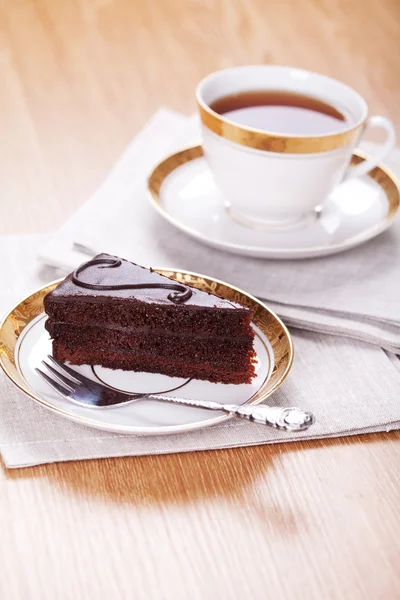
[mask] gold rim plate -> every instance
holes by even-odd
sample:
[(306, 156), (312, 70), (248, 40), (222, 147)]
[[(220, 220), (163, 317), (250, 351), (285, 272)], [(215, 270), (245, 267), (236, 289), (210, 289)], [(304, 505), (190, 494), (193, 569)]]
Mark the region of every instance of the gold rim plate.
[[(75, 418), (67, 411), (54, 406), (30, 387), (18, 368), (16, 353), (21, 336), (27, 326), (43, 312), (43, 300), (46, 294), (56, 287), (62, 280), (58, 280), (39, 289), (14, 306), (0, 324), (0, 365), (11, 382), (32, 399), (63, 416), (89, 426), (108, 430), (148, 435), (155, 434), (177, 433), (209, 426), (231, 418), (227, 415), (184, 425), (177, 425), (162, 427), (143, 427), (137, 428), (130, 426), (106, 427), (103, 422), (91, 417), (83, 417)], [(268, 340), (273, 354), (273, 367), (272, 372), (246, 404), (256, 404), (262, 402), (276, 390), (288, 375), (293, 362), (293, 345), (289, 332), (281, 320), (261, 302), (245, 292), (226, 283), (194, 273), (168, 269), (154, 269), (159, 273), (189, 285), (252, 308), (254, 312), (253, 323)]]

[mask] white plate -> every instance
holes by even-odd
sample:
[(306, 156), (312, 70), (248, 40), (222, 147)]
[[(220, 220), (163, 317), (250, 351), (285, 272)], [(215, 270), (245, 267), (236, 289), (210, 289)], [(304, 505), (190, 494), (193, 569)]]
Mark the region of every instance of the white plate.
[[(210, 246), (233, 253), (261, 258), (288, 259), (301, 259), (328, 255), (352, 248), (380, 234), (390, 226), (398, 210), (400, 202), (400, 193), (396, 177), (384, 167), (374, 168), (369, 175), (345, 182), (337, 187), (329, 198), (320, 215), (312, 216), (299, 226), (284, 230), (266, 230), (250, 228), (236, 222), (227, 212), (224, 199), (214, 182), (212, 174), (203, 155), (201, 146), (195, 146), (169, 156), (155, 168), (149, 179), (149, 189), (153, 205), (164, 218), (189, 235)], [(365, 159), (355, 153), (351, 163), (356, 164)]]
[[(183, 432), (219, 423), (229, 417), (220, 413), (146, 400), (114, 408), (90, 409), (73, 404), (55, 392), (35, 373), (35, 369), (51, 351), (51, 341), (44, 327), (46, 316), (43, 312), (43, 296), (56, 286), (56, 282), (37, 291), (18, 304), (5, 318), (0, 328), (0, 364), (13, 383), (29, 396), (41, 404), (67, 418), (92, 427), (115, 432), (153, 435)], [(132, 372), (85, 366), (73, 368), (92, 378), (112, 387), (131, 392), (160, 392), (196, 399), (214, 399), (224, 403), (240, 404), (261, 402), (277, 388), (289, 372), (293, 356), (292, 344), (286, 328), (278, 318), (261, 303), (243, 292), (216, 280), (184, 272), (159, 270), (163, 273), (204, 289), (252, 307), (255, 311), (253, 325), (256, 333), (255, 346), (258, 358), (255, 378), (250, 385), (232, 385), (216, 384), (205, 381), (179, 379), (156, 374)]]

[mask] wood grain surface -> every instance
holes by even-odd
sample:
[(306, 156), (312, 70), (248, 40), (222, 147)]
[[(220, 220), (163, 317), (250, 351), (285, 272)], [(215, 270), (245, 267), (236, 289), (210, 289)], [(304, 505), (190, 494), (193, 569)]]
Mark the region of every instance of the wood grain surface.
[[(6, 600), (147, 599), (151, 600), (310, 599), (392, 600), (400, 597), (400, 434), (380, 434), (333, 440), (167, 456), (75, 462), (13, 471), (0, 468), (0, 598)], [(187, 112), (194, 110), (193, 90), (197, 81), (209, 71), (232, 65), (251, 63), (289, 64), (316, 70), (343, 79), (366, 97), (372, 112), (388, 115), (400, 126), (400, 3), (396, 0), (288, 0), (280, 2), (261, 0), (148, 0), (0, 0), (0, 129), (1, 233), (53, 231), (96, 189), (121, 151), (160, 104)]]

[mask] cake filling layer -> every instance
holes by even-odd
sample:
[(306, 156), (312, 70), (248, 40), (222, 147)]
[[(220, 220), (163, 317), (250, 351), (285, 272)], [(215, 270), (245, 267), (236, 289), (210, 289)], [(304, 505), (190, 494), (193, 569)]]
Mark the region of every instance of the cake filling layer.
[(162, 329), (140, 328), (126, 328), (110, 326), (105, 327), (99, 326), (79, 326), (66, 323), (56, 323), (49, 319), (45, 322), (45, 327), (53, 339), (61, 338), (67, 342), (78, 345), (85, 343), (100, 345), (116, 345), (126, 349), (145, 346), (152, 342), (160, 344), (186, 347), (194, 343), (212, 348), (228, 348), (239, 349), (252, 347), (252, 340), (244, 336), (212, 336), (195, 332), (191, 333), (187, 332), (183, 333), (166, 332)]

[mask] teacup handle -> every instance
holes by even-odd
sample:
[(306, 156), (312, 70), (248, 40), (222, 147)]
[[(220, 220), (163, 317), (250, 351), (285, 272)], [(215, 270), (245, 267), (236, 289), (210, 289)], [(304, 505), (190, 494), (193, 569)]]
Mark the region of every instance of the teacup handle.
[(380, 145), (379, 145), (374, 155), (354, 167), (349, 168), (345, 176), (345, 180), (355, 177), (358, 177), (367, 173), (377, 166), (386, 155), (392, 150), (395, 145), (396, 139), (396, 133), (395, 128), (391, 120), (383, 116), (373, 116), (368, 118), (360, 139), (362, 138), (367, 130), (373, 128), (381, 128), (385, 130), (386, 134), (386, 140)]

